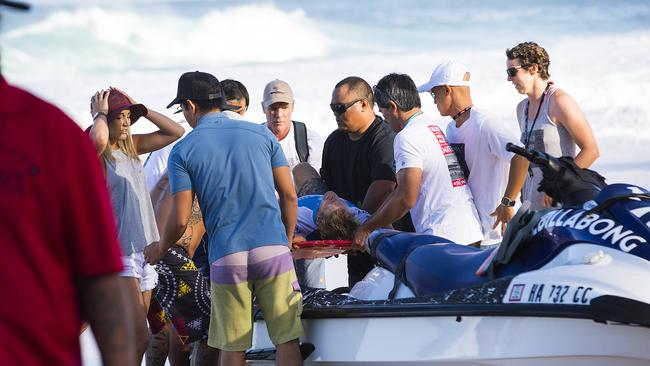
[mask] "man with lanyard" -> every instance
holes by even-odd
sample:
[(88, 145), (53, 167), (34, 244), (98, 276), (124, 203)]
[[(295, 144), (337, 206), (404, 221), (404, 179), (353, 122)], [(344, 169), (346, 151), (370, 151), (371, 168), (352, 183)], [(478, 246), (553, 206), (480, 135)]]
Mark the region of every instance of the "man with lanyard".
[(372, 231), (389, 224), (410, 211), (416, 232), (439, 236), (464, 245), (477, 245), (483, 237), (475, 207), (463, 172), (453, 151), (447, 142), (441, 129), (433, 123), (432, 119), (423, 114), (418, 93), (414, 83), (408, 75), (390, 74), (381, 79), (374, 88), (374, 97), (384, 118), (397, 133), (394, 143), (394, 152), (397, 175), (397, 188), (371, 217), (356, 230), (353, 241), (353, 246), (362, 249), (369, 235)]

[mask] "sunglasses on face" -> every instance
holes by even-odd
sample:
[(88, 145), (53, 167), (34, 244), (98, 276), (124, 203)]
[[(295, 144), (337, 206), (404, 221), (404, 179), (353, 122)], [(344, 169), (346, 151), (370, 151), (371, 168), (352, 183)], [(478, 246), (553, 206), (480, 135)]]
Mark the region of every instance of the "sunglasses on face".
[(519, 66), (511, 67), (506, 70), (508, 76), (510, 77), (514, 77), (518, 73), (518, 69), (525, 67), (525, 65), (521, 65)]
[(334, 113), (338, 115), (343, 114), (353, 105), (358, 102), (364, 100), (364, 98), (360, 98), (362, 99), (357, 99), (353, 101), (346, 103), (336, 103), (330, 104), (330, 107), (333, 112)]

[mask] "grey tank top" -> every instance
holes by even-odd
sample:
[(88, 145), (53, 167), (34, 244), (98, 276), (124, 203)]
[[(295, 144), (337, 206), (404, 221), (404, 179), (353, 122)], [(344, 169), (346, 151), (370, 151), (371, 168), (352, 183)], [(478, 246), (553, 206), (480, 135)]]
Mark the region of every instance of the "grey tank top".
[[(521, 141), (526, 147), (549, 154), (556, 157), (565, 156), (576, 157), (576, 145), (567, 130), (551, 121), (549, 114), (549, 106), (552, 95), (559, 89), (552, 84), (548, 89), (536, 121), (527, 121), (526, 108), (527, 102), (520, 103), (518, 114), (521, 133)], [(542, 203), (543, 193), (536, 191), (542, 178), (542, 173), (540, 168), (534, 164), (531, 164), (531, 169), (528, 174), (522, 190), (522, 199), (530, 201), (532, 209), (538, 209), (542, 208)]]
[(112, 161), (105, 159), (107, 181), (111, 194), (113, 208), (116, 219), (118, 234), (122, 251), (122, 255), (127, 256), (133, 253), (142, 252), (145, 246), (160, 239), (156, 224), (151, 200), (147, 190), (143, 166), (141, 162), (130, 158), (120, 150), (113, 150), (112, 154), (115, 160)]

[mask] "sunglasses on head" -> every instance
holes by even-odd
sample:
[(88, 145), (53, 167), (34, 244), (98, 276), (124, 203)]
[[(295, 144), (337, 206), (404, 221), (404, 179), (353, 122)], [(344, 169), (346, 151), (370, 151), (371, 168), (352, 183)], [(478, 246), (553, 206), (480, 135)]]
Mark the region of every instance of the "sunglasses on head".
[(511, 67), (507, 69), (506, 70), (508, 76), (510, 77), (514, 77), (518, 73), (518, 69), (526, 67), (528, 65), (521, 65), (519, 66)]
[(357, 99), (353, 101), (346, 103), (336, 103), (330, 104), (330, 107), (334, 114), (344, 114), (350, 107), (356, 103), (365, 99), (366, 98), (360, 98), (362, 99)]

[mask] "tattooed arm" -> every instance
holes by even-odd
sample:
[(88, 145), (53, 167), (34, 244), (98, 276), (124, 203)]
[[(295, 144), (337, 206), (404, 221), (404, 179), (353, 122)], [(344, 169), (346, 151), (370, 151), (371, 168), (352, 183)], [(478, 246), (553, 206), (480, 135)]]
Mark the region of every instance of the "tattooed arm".
[(135, 353), (135, 334), (132, 326), (133, 321), (129, 305), (132, 301), (128, 298), (129, 294), (116, 274), (85, 278), (79, 282), (81, 308), (84, 316), (88, 319), (102, 356), (103, 365), (128, 366), (136, 364)]
[(202, 215), (196, 198), (195, 196), (193, 203), (191, 215), (185, 231), (180, 239), (175, 244), (182, 247), (187, 251), (189, 257), (192, 258), (196, 249), (199, 245), (200, 241), (206, 230), (202, 219)]
[[(155, 216), (158, 228), (161, 234), (166, 224), (170, 217), (173, 200), (173, 196), (170, 189), (168, 174), (165, 172), (150, 193), (154, 209)], [(188, 252), (188, 256), (191, 258), (199, 244), (201, 239), (205, 232), (205, 227), (203, 222), (198, 200), (194, 197), (191, 214), (188, 224), (181, 238), (175, 244), (182, 247)]]

